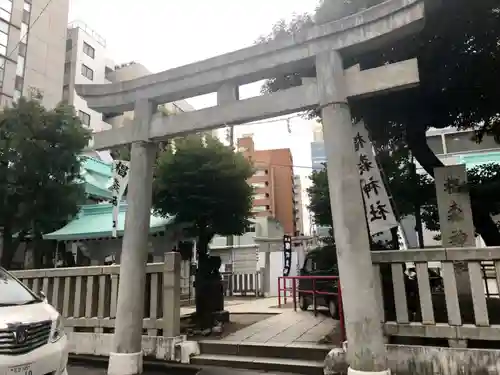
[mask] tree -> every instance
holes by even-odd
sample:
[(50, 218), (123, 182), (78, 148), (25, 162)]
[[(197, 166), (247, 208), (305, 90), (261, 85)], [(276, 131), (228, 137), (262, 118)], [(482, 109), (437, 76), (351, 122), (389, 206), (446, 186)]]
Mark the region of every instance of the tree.
[[(427, 9), (425, 28), (418, 34), (404, 38), (378, 50), (355, 56), (346, 56), (343, 63), (347, 67), (359, 63), (362, 69), (374, 67), (415, 57), (419, 60), (420, 85), (414, 89), (350, 102), (354, 119), (363, 119), (369, 128), (377, 151), (384, 149), (391, 154), (408, 147), (412, 155), (431, 177), (434, 173), (434, 168), (444, 165), (426, 144), (426, 130), (431, 126), (441, 128), (452, 126), (477, 130), (477, 141), (490, 134), (500, 141), (500, 105), (498, 101), (500, 87), (492, 77), (500, 75), (500, 8), (497, 0), (486, 0), (474, 2), (466, 0), (441, 0), (439, 7), (433, 8), (434, 2), (426, 2)], [(474, 225), (488, 246), (500, 245), (500, 232), (491, 218), (492, 201), (498, 201), (499, 181), (493, 180), (489, 183), (470, 187)], [(380, 2), (376, 1), (353, 1), (341, 3), (334, 0), (325, 0), (319, 6), (313, 19), (318, 23), (334, 20)], [(264, 91), (274, 91), (300, 84), (298, 77), (315, 75), (314, 71), (306, 71), (270, 80), (264, 87)], [(274, 31), (266, 40), (274, 39), (276, 35), (281, 35), (279, 30)], [(278, 29), (285, 30), (297, 30), (292, 26), (281, 27), (278, 23)]]
[(208, 135), (191, 135), (183, 138), (175, 140), (175, 150), (170, 146), (161, 154), (157, 162), (153, 187), (153, 206), (156, 212), (163, 216), (174, 216), (177, 223), (187, 225), (191, 236), (196, 238), (198, 258), (198, 267), (195, 278), (196, 296), (196, 318), (202, 329), (210, 329), (213, 325), (213, 313), (223, 309), (222, 285), (218, 271), (220, 266), (215, 259), (208, 256), (209, 251), (208, 247), (214, 235), (234, 235), (243, 234), (249, 226), (251, 214), (253, 190), (246, 181), (253, 173), (251, 166), (242, 154), (233, 152), (231, 148), (223, 145), (218, 139)]
[(88, 143), (90, 139), (90, 132), (84, 128), (71, 107), (61, 105), (52, 110), (47, 110), (36, 100), (29, 101), (22, 98), (11, 108), (5, 108), (0, 114), (0, 226), (3, 239), (3, 251), (1, 255), (1, 265), (7, 268), (11, 267), (12, 259), (20, 241), (29, 237), (37, 244), (42, 238), (42, 234), (57, 229), (78, 211), (78, 204), (84, 196), (83, 186), (79, 184), (80, 172), (80, 162), (78, 155)]
[(244, 233), (248, 227), (251, 214), (253, 190), (246, 181), (252, 174), (252, 167), (242, 154), (234, 152), (215, 138), (210, 136), (205, 136), (205, 144), (200, 136), (192, 135), (175, 141), (175, 154), (170, 147), (159, 156), (155, 173), (153, 207), (161, 216), (175, 216), (178, 223), (190, 223), (191, 232), (197, 239), (198, 252), (203, 257), (208, 252), (208, 245), (215, 234), (224, 235), (235, 235)]
[[(435, 187), (432, 181), (427, 175), (417, 174), (418, 179), (415, 183), (411, 175), (411, 170), (403, 166), (400, 170), (386, 176), (388, 181), (389, 190), (395, 202), (395, 205), (398, 209), (397, 214), (402, 218), (415, 213), (415, 208), (412, 203), (417, 195), (419, 202), (419, 206), (422, 211), (422, 219), (426, 228), (431, 231), (439, 231), (440, 229), (437, 203)], [(313, 214), (315, 224), (323, 226), (332, 226), (332, 218), (326, 169), (319, 171), (314, 171), (310, 177), (312, 184), (307, 190), (310, 201), (309, 208)], [(470, 185), (475, 187), (486, 186), (490, 186), (496, 183), (500, 180), (500, 165), (492, 163), (478, 166), (468, 170), (468, 180)], [(495, 215), (500, 213), (500, 201), (498, 200), (492, 203), (491, 213)], [(386, 164), (392, 166), (398, 163), (394, 162)]]

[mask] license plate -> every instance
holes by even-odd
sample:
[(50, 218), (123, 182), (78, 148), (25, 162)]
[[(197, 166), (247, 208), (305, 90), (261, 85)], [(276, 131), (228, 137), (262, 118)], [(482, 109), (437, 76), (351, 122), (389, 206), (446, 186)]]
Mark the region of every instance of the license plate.
[(16, 366), (14, 367), (10, 367), (9, 370), (8, 375), (32, 375), (32, 373), (31, 364), (25, 364), (23, 365)]

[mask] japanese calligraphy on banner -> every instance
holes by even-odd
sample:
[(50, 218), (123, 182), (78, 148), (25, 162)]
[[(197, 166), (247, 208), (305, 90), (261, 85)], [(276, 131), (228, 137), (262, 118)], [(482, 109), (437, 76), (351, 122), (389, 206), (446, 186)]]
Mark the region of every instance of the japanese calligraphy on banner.
[(462, 164), (435, 168), (435, 182), (442, 241), (443, 247), (464, 247), (475, 246), (475, 232), (472, 219), (472, 215), (470, 199), (468, 192), (460, 189), (467, 181), (466, 167)]
[(110, 189), (112, 193), (112, 197), (111, 202), (113, 207), (112, 210), (112, 236), (116, 238), (117, 236), (118, 217), (119, 209), (119, 205), (128, 184), (130, 167), (129, 162), (120, 160), (114, 160), (112, 167), (113, 178), (112, 183)]
[(408, 247), (408, 242), (402, 226), (401, 223), (398, 227), (397, 238), (398, 236), (399, 249), (404, 250), (408, 250), (409, 246)]
[(358, 159), (358, 166), (360, 177), (362, 191), (370, 234), (374, 234), (389, 230), (391, 228), (398, 226), (389, 198), (376, 161), (374, 151), (367, 131), (363, 122), (361, 121), (353, 126), (353, 138), (354, 146)]

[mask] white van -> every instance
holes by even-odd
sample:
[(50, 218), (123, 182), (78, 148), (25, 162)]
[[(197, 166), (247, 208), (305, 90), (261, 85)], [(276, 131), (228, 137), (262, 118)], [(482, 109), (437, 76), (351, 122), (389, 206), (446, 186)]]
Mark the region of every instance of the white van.
[(16, 278), (0, 267), (0, 375), (67, 375), (68, 341), (65, 334), (61, 316), (47, 301), (43, 296), (37, 296)]

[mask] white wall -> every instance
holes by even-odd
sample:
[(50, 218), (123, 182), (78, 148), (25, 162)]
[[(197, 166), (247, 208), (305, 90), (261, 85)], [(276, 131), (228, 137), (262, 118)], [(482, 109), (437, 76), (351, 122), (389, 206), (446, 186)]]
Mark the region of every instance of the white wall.
[[(110, 129), (110, 125), (102, 121), (102, 114), (91, 109), (87, 105), (86, 101), (79, 97), (74, 90), (73, 84), (102, 84), (110, 82), (105, 78), (106, 66), (111, 67), (112, 62), (107, 56), (106, 47), (89, 33), (80, 28), (71, 29), (69, 34), (72, 38), (72, 49), (71, 58), (73, 79), (70, 88), (71, 92), (72, 104), (75, 107), (76, 113), (80, 110), (90, 115), (90, 123), (89, 127), (94, 131), (100, 131)], [(81, 74), (82, 64), (93, 70), (93, 80), (90, 80)], [(94, 59), (83, 52), (84, 42), (94, 48)]]

